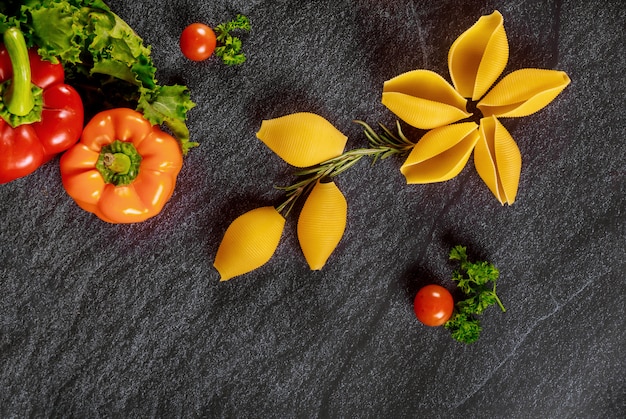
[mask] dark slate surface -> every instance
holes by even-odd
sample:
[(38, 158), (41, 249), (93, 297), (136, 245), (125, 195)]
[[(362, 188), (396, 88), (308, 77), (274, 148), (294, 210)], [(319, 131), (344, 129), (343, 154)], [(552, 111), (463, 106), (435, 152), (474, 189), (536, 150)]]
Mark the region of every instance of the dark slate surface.
[[(355, 1), (214, 1), (118, 0), (108, 2), (152, 47), (160, 82), (188, 84), (197, 106), (188, 116), (193, 137), (203, 144), (187, 157), (174, 195), (160, 216), (138, 225), (108, 225), (78, 208), (62, 189), (57, 159), (32, 175), (0, 187), (0, 417), (48, 416), (191, 417), (483, 417), (620, 418), (626, 415), (624, 297), (625, 251), (624, 50), (626, 13), (620, 1)], [(512, 55), (505, 73), (524, 66), (565, 70), (573, 82), (550, 106), (533, 116), (503, 122), (519, 144), (524, 162), (517, 203), (502, 208), (470, 166), (448, 183), (423, 186), (405, 186), (398, 159), (359, 164), (336, 180), (349, 201), (348, 231), (322, 272), (309, 272), (295, 238), (295, 217), (290, 217), (275, 257), (260, 270), (221, 284), (211, 263), (225, 229), (235, 217), (257, 206), (280, 204), (283, 195), (272, 187), (292, 182), (292, 171), (254, 137), (263, 119), (307, 110), (324, 116), (349, 136), (348, 149), (363, 146), (366, 141), (353, 119), (394, 124), (394, 116), (380, 104), (382, 83), (410, 69), (427, 68), (447, 77), (447, 52), (454, 39), (483, 15), (498, 9), (504, 15)], [(474, 255), (492, 260), (502, 273), (498, 291), (508, 310), (504, 315), (494, 307), (484, 314), (482, 339), (469, 347), (455, 342), (444, 329), (421, 327), (412, 313), (411, 301), (418, 287), (432, 281), (452, 287), (447, 252), (454, 243), (467, 244)], [(250, 16), (254, 29), (244, 42), (250, 60), (239, 68), (227, 68), (214, 59), (201, 63), (189, 63), (178, 51), (178, 36), (186, 24), (199, 20), (214, 26), (240, 12)]]

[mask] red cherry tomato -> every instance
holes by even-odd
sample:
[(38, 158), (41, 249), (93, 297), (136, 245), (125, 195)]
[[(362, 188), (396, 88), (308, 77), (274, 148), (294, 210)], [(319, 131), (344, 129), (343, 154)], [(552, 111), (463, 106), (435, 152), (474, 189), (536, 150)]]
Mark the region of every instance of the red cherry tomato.
[(200, 23), (192, 23), (184, 29), (180, 37), (180, 48), (182, 53), (189, 59), (195, 61), (203, 61), (210, 57), (214, 51), (216, 46), (216, 36), (213, 30), (207, 25)]
[(418, 291), (414, 300), (414, 311), (419, 321), (428, 326), (441, 326), (451, 317), (454, 307), (454, 301), (450, 292), (445, 288), (438, 285), (432, 284), (425, 286)]

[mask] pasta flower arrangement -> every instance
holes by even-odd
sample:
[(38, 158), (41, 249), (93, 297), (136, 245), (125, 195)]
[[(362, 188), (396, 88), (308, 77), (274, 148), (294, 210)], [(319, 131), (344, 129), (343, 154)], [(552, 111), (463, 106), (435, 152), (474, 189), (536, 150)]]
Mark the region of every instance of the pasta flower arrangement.
[[(516, 198), (521, 170), (521, 156), (518, 146), (499, 119), (527, 116), (547, 106), (571, 81), (565, 72), (545, 69), (523, 69), (512, 72), (497, 82), (508, 62), (509, 48), (501, 14), (497, 11), (483, 17), (456, 39), (449, 50), (448, 63), (452, 85), (435, 72), (420, 69), (407, 72), (384, 82), (381, 102), (401, 120), (413, 127), (428, 131), (416, 142), (407, 139), (397, 121), (396, 134), (381, 124), (382, 133), (378, 134), (366, 122), (354, 121), (363, 126), (369, 147), (344, 151), (347, 137), (321, 116), (306, 112), (295, 113), (262, 122), (257, 137), (287, 163), (301, 169), (295, 173), (301, 180), (289, 186), (279, 188), (286, 192), (286, 200), (276, 207), (268, 206), (251, 210), (235, 219), (227, 229), (213, 262), (223, 281), (247, 273), (267, 263), (276, 251), (285, 226), (285, 219), (300, 197), (306, 197), (298, 219), (297, 232), (299, 243), (309, 267), (316, 271), (323, 267), (342, 238), (347, 222), (347, 201), (333, 180), (335, 176), (348, 169), (364, 157), (372, 157), (374, 162), (394, 155), (407, 156), (400, 169), (408, 184), (422, 184), (446, 181), (461, 173), (473, 152), (476, 171), (500, 203), (512, 205)], [(478, 124), (470, 119), (473, 115), (467, 111), (468, 99), (475, 103), (477, 110), (482, 113)]]
[[(550, 103), (571, 81), (565, 72), (541, 69), (521, 69), (507, 75), (489, 90), (502, 73), (508, 61), (509, 48), (501, 14), (496, 11), (490, 15), (481, 17), (474, 25), (456, 39), (449, 50), (448, 65), (454, 88), (442, 76), (427, 70), (416, 70), (404, 73), (384, 83), (382, 103), (402, 120), (416, 128), (430, 130), (418, 142), (401, 168), (408, 182), (416, 184), (449, 180), (461, 172), (473, 151), (475, 165), (477, 172), (501, 204), (511, 204), (515, 201), (521, 170), (521, 156), (518, 146), (498, 118), (527, 116), (538, 111)], [(482, 113), (479, 126), (474, 122), (458, 122), (473, 115), (466, 112), (467, 98), (477, 102), (477, 107)]]

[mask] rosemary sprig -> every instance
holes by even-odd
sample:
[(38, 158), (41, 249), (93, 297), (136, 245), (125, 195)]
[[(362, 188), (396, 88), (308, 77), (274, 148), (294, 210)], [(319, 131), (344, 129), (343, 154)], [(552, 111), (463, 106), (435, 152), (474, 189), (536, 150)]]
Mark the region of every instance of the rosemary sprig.
[(308, 194), (317, 181), (324, 178), (331, 178), (347, 170), (367, 155), (374, 158), (372, 164), (379, 160), (385, 159), (393, 155), (404, 155), (410, 152), (415, 144), (405, 136), (398, 121), (396, 121), (397, 135), (382, 124), (379, 124), (383, 132), (379, 135), (365, 122), (358, 120), (353, 121), (362, 126), (370, 147), (350, 150), (345, 152), (341, 155), (295, 173), (295, 175), (303, 179), (291, 185), (277, 188), (286, 192), (287, 199), (275, 209), (286, 217), (289, 213), (300, 196)]

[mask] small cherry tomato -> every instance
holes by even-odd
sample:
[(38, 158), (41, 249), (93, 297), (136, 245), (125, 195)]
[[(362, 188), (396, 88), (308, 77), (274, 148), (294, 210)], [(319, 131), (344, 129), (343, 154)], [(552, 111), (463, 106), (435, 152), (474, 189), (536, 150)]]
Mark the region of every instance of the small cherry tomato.
[(200, 23), (192, 23), (184, 29), (180, 37), (180, 48), (182, 53), (189, 59), (195, 61), (203, 61), (210, 57), (214, 51), (216, 46), (216, 36), (213, 30), (207, 25)]
[(418, 291), (414, 300), (414, 311), (419, 321), (428, 326), (441, 326), (451, 317), (454, 307), (454, 301), (452, 295), (445, 287), (433, 284), (425, 286)]

